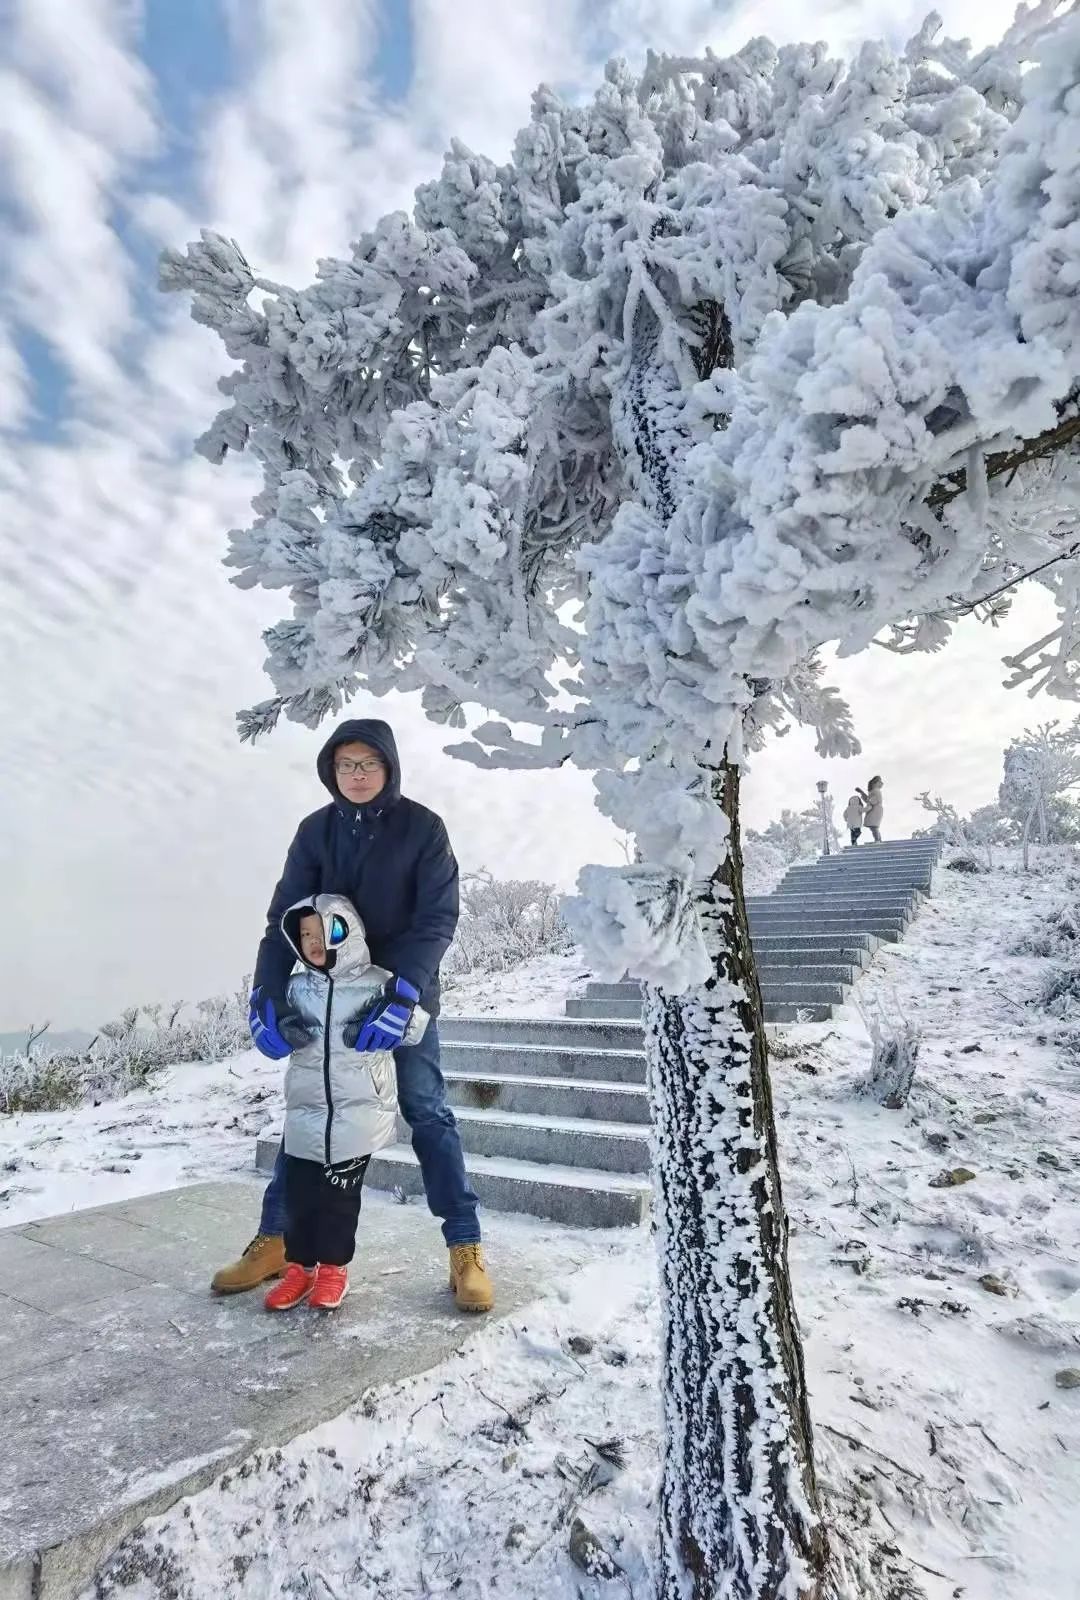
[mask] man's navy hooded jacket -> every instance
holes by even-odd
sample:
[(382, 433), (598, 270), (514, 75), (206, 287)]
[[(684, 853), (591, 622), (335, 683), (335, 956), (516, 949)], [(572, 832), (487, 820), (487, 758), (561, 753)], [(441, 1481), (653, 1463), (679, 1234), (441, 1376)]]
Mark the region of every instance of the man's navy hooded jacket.
[[(434, 1016), (439, 1010), (439, 964), (453, 938), (459, 915), (458, 867), (442, 820), (427, 808), (401, 795), (399, 757), (391, 728), (382, 720), (356, 719), (341, 724), (320, 751), (316, 765), (333, 802), (305, 818), (297, 830), (267, 913), (267, 928), (259, 948), (253, 983), (281, 1001), (296, 955), (283, 938), (280, 925), (284, 911), (309, 894), (339, 893), (351, 900), (363, 921), (373, 962), (408, 980), (420, 993), (423, 1006)], [(360, 741), (380, 753), (390, 770), (386, 786), (374, 800), (360, 807), (344, 800), (337, 787), (333, 762), (337, 746)]]

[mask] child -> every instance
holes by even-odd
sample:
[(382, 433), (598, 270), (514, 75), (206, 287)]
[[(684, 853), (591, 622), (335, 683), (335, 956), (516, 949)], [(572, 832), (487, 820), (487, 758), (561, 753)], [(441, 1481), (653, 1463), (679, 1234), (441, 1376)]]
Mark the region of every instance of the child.
[(864, 797), (861, 790), (856, 790), (848, 800), (844, 813), (844, 821), (849, 830), (852, 847), (858, 845), (864, 819)]
[[(390, 1051), (359, 1053), (353, 1048), (359, 1023), (382, 994), (390, 973), (371, 964), (363, 925), (351, 902), (340, 895), (322, 894), (289, 908), (282, 917), (282, 934), (304, 965), (289, 981), (286, 998), (306, 1025), (308, 1039), (293, 1049), (286, 1072), (284, 1146), (286, 1165), (285, 1275), (265, 1296), (267, 1310), (288, 1310), (304, 1302), (324, 1311), (338, 1307), (348, 1290), (347, 1266), (353, 1257), (363, 1181), (372, 1154), (395, 1140), (397, 1112), (395, 1061)], [(427, 1026), (427, 1014), (417, 1007), (404, 1038), (406, 1045), (418, 1042)]]

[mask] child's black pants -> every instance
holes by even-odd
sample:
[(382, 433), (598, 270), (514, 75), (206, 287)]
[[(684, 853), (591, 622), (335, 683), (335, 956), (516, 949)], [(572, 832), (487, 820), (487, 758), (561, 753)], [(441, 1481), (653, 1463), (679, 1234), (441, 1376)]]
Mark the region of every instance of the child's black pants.
[(285, 1155), (286, 1222), (285, 1239), (286, 1260), (311, 1268), (318, 1264), (345, 1266), (353, 1259), (364, 1176), (371, 1157), (338, 1164), (329, 1169), (323, 1164)]

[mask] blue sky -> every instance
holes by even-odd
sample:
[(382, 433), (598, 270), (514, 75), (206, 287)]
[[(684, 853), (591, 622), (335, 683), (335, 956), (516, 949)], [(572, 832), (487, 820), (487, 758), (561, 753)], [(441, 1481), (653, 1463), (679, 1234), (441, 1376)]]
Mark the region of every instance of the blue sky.
[[(0, 725), (0, 874), (7, 911), (0, 950), (0, 1030), (50, 1014), (57, 1026), (94, 1025), (126, 1004), (224, 991), (249, 970), (268, 894), (298, 818), (322, 802), (312, 763), (321, 735), (288, 726), (255, 750), (236, 743), (234, 710), (266, 696), (260, 633), (282, 609), (273, 595), (236, 591), (221, 564), (227, 531), (248, 519), (253, 480), (243, 462), (215, 471), (191, 449), (216, 412), (225, 359), (215, 339), (155, 289), (157, 253), (210, 227), (236, 238), (258, 272), (303, 285), (322, 255), (340, 253), (384, 212), (408, 206), (416, 184), (434, 174), (451, 137), (503, 160), (541, 80), (576, 95), (598, 79), (610, 48), (640, 62), (647, 47), (683, 54), (732, 49), (764, 31), (780, 42), (803, 36), (804, 7), (776, 0), (231, 0), (8, 0), (0, 46)], [(451, 760), (411, 699), (381, 706), (399, 729), (407, 774), (424, 772), (422, 798), (445, 814), (463, 864), (571, 883), (585, 861), (623, 859), (583, 773), (485, 775)], [(919, 706), (942, 691), (941, 662), (898, 670), (880, 651), (840, 670), (865, 727), (872, 767), (903, 771), (895, 790), (897, 824), (917, 820), (904, 795), (945, 785), (966, 805), (993, 793), (998, 750), (1030, 712), (1000, 691), (1002, 636), (958, 647), (947, 670), (968, 715), (930, 751), (919, 727)], [(863, 35), (913, 33), (925, 8), (914, 0), (822, 0), (812, 30), (842, 51)], [(752, 822), (810, 794), (821, 768), (797, 735), (754, 766)], [(948, 30), (990, 39), (1002, 31), (1010, 6), (958, 0), (942, 6)]]
[[(191, 168), (202, 121), (213, 104), (241, 84), (259, 48), (258, 27), (239, 25), (245, 9), (221, 0), (147, 0), (131, 38), (153, 81), (161, 139), (159, 150), (135, 169), (141, 182), (178, 196), (190, 193)], [(33, 415), (26, 432), (33, 438), (49, 438), (62, 428), (71, 408), (67, 375), (44, 333), (24, 325), (17, 330), (16, 342), (29, 378)], [(379, 0), (369, 78), (374, 94), (387, 106), (403, 100), (414, 73), (411, 5), (397, 0)], [(136, 270), (138, 308), (149, 315), (149, 298), (154, 296), (158, 242), (137, 225), (121, 205), (110, 220)], [(11, 216), (10, 199), (4, 210)]]

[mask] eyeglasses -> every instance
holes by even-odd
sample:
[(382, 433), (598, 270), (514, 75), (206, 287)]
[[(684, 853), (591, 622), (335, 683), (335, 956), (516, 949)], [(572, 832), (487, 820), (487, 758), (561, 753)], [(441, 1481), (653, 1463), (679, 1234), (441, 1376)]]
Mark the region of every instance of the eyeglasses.
[(342, 758), (335, 761), (334, 766), (335, 773), (339, 776), (351, 776), (355, 774), (366, 776), (385, 770), (383, 762), (377, 759), (367, 759), (358, 761), (347, 758)]

